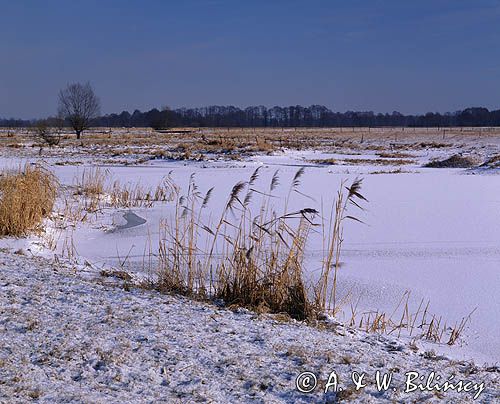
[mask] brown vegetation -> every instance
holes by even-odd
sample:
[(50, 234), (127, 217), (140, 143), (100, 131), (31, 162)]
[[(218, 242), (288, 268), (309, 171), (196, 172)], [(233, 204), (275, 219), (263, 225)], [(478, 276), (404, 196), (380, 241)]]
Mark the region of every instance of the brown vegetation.
[[(96, 128), (87, 130), (84, 140), (79, 142), (70, 132), (68, 128), (47, 128), (52, 133), (60, 133), (59, 147), (44, 153), (68, 158), (68, 151), (74, 156), (87, 155), (118, 158), (122, 155), (126, 155), (131, 159), (141, 160), (153, 156), (163, 156), (167, 158), (176, 158), (191, 159), (202, 154), (213, 154), (220, 157), (232, 158), (233, 153), (242, 156), (265, 152), (270, 152), (284, 148), (297, 150), (312, 149), (341, 154), (366, 154), (366, 152), (377, 152), (382, 159), (407, 159), (412, 157), (410, 151), (422, 152), (429, 149), (451, 149), (462, 144), (486, 144), (500, 135), (500, 129), (496, 128), (481, 132), (479, 138), (477, 128), (446, 128), (447, 144), (443, 140), (443, 132), (435, 128), (416, 128), (404, 131), (400, 128), (202, 128), (174, 128), (160, 132), (147, 128)], [(33, 145), (33, 134), (25, 129), (0, 129), (0, 147), (15, 146), (19, 154), (36, 154), (38, 150), (23, 149), (27, 146)]]
[(3, 173), (0, 179), (0, 235), (17, 236), (23, 236), (36, 229), (41, 224), (42, 220), (51, 213), (56, 197), (58, 183), (54, 175), (45, 169), (37, 166), (33, 167), (26, 165), (23, 169), (16, 172), (7, 173)]
[[(177, 188), (175, 215), (174, 219), (162, 222), (162, 240), (159, 253), (160, 263), (160, 277), (154, 288), (201, 298), (213, 297), (221, 299), (229, 305), (236, 304), (263, 312), (286, 313), (297, 319), (310, 318), (322, 311), (335, 311), (336, 299), (336, 280), (342, 236), (342, 221), (352, 217), (346, 215), (347, 203), (364, 199), (359, 192), (360, 181), (356, 181), (349, 187), (344, 187), (339, 191), (338, 200), (331, 215), (331, 222), (325, 229), (325, 238), (328, 248), (324, 269), (320, 279), (316, 285), (307, 284), (304, 278), (303, 259), (307, 240), (313, 228), (320, 225), (314, 221), (319, 217), (319, 211), (307, 207), (297, 211), (277, 214), (271, 204), (272, 194), (279, 181), (278, 172), (274, 175), (267, 190), (255, 190), (254, 184), (260, 174), (258, 168), (247, 182), (239, 182), (233, 188), (220, 218), (213, 223), (202, 223), (201, 214), (210, 199), (212, 189), (200, 196), (196, 183), (191, 179), (187, 194), (183, 196)], [(288, 198), (297, 190), (304, 172), (303, 168), (298, 170), (290, 186)], [(251, 199), (261, 197), (259, 214), (254, 216), (249, 206)], [(201, 246), (198, 238), (201, 231), (209, 237), (205, 249)]]
[(455, 154), (450, 157), (443, 160), (435, 160), (428, 163), (424, 165), (424, 167), (433, 168), (468, 168), (476, 166), (478, 163), (477, 157), (471, 156), (464, 156), (459, 154)]
[(413, 160), (403, 159), (361, 159), (350, 158), (342, 159), (334, 159), (330, 158), (328, 159), (317, 159), (311, 160), (312, 163), (324, 165), (409, 165), (415, 162)]

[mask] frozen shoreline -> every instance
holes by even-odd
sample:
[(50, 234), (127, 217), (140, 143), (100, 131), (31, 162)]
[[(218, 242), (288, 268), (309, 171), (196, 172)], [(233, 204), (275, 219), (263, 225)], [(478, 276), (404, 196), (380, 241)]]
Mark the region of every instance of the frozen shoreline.
[(209, 304), (140, 289), (124, 290), (117, 282), (99, 276), (95, 271), (41, 258), (16, 255), (5, 251), (0, 254), (1, 319), (0, 324), (0, 398), (9, 402), (37, 397), (40, 402), (103, 402), (165, 400), (170, 402), (201, 401), (233, 402), (237, 401), (300, 402), (320, 401), (326, 398), (318, 389), (313, 395), (300, 393), (295, 390), (295, 377), (303, 371), (312, 371), (324, 382), (332, 370), (337, 372), (341, 386), (352, 389), (351, 371), (365, 372), (370, 381), (376, 371), (393, 372), (395, 391), (378, 392), (371, 382), (359, 392), (346, 392), (354, 402), (388, 402), (420, 399), (426, 401), (472, 402), (473, 393), (449, 391), (441, 395), (434, 392), (405, 393), (402, 389), (405, 379), (404, 372), (415, 371), (427, 376), (433, 370), (443, 377), (455, 374), (455, 380), (468, 380), (476, 383), (485, 382), (485, 389), (476, 402), (492, 402), (500, 398), (498, 369), (485, 370), (468, 363), (436, 357), (395, 338), (355, 331), (339, 325), (323, 330), (295, 322), (282, 321), (279, 316), (260, 316), (245, 310), (232, 311)]

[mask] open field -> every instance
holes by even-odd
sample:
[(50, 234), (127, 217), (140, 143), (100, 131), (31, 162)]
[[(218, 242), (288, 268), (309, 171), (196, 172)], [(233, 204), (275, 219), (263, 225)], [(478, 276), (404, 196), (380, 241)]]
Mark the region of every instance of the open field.
[(168, 157), (183, 159), (208, 159), (212, 156), (238, 160), (253, 154), (276, 152), (285, 149), (304, 150), (311, 149), (333, 153), (358, 155), (363, 154), (375, 155), (382, 153), (408, 157), (409, 153), (418, 157), (431, 157), (438, 151), (451, 153), (458, 147), (461, 152), (476, 153), (484, 157), (496, 152), (500, 141), (500, 128), (464, 128), (176, 128), (158, 132), (148, 128), (98, 128), (87, 131), (81, 140), (77, 140), (74, 134), (68, 131), (61, 132), (61, 141), (58, 147), (48, 148), (30, 129), (0, 128), (0, 147), (5, 148), (15, 155), (27, 156), (40, 154), (40, 146), (44, 146), (41, 155), (46, 156), (61, 157), (94, 156), (98, 158), (144, 159)]
[[(34, 255), (70, 263), (79, 271), (106, 282), (111, 276), (120, 278), (127, 290), (137, 285), (170, 293), (179, 292), (197, 299), (216, 297), (216, 302), (248, 307), (259, 313), (286, 312), (289, 317), (301, 318), (288, 302), (299, 297), (294, 276), (276, 279), (276, 273), (301, 274), (308, 303), (318, 303), (318, 289), (323, 290), (328, 321), (339, 321), (355, 332), (389, 336), (407, 347), (418, 345), (422, 353), (434, 351), (458, 361), (473, 361), (484, 368), (497, 369), (500, 354), (500, 321), (497, 314), (500, 303), (497, 291), (500, 280), (500, 201), (498, 190), (500, 151), (500, 128), (284, 128), (181, 128), (159, 133), (146, 128), (95, 129), (84, 134), (78, 142), (72, 133), (62, 133), (59, 145), (48, 147), (27, 130), (4, 128), (0, 130), (0, 167), (7, 171), (18, 170), (26, 164), (41, 164), (56, 176), (59, 186), (55, 208), (36, 231), (24, 238), (6, 237), (0, 240), (0, 247), (26, 255)], [(344, 220), (338, 230), (331, 230), (339, 193), (361, 178), (359, 207), (348, 203)], [(228, 292), (228, 285), (245, 284), (251, 278), (258, 297)], [(287, 304), (271, 306), (277, 302), (268, 297), (276, 291), (289, 290)], [(286, 285), (270, 294), (266, 287), (268, 278)], [(319, 288), (326, 269), (334, 280)], [(245, 272), (245, 268), (255, 268), (255, 273)], [(308, 339), (301, 334), (292, 338)]]

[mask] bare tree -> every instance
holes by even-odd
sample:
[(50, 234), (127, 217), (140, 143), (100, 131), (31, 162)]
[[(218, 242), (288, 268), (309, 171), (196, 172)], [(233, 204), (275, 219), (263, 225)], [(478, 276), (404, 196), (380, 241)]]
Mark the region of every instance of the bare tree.
[(61, 136), (61, 132), (60, 127), (56, 126), (51, 126), (52, 121), (51, 121), (47, 120), (40, 120), (35, 123), (33, 128), (36, 136), (50, 147), (58, 145), (60, 142)]
[(90, 127), (91, 121), (100, 114), (100, 102), (88, 81), (86, 84), (74, 83), (68, 85), (65, 89), (60, 91), (59, 96), (59, 103), (58, 112), (60, 117), (68, 121), (71, 126), (75, 131), (78, 139), (80, 139), (82, 132)]

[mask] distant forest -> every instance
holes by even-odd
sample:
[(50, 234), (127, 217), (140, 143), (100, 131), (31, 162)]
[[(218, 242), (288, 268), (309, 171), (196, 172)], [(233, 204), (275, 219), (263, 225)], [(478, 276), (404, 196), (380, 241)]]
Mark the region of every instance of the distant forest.
[[(242, 109), (231, 106), (212, 106), (200, 108), (182, 108), (173, 110), (165, 107), (161, 110), (155, 109), (145, 112), (135, 110), (132, 114), (126, 111), (119, 114), (112, 114), (101, 116), (93, 121), (93, 126), (106, 127), (151, 127), (155, 129), (162, 129), (170, 127), (431, 127), (482, 126), (500, 126), (500, 110), (490, 111), (485, 108), (468, 108), (462, 111), (442, 114), (438, 113), (427, 113), (423, 115), (405, 115), (396, 111), (391, 113), (357, 112), (334, 112), (324, 106), (314, 105), (308, 107), (296, 106), (267, 108), (263, 106), (249, 107)], [(25, 127), (33, 125), (34, 120), (0, 119), (0, 126), (7, 127)]]

